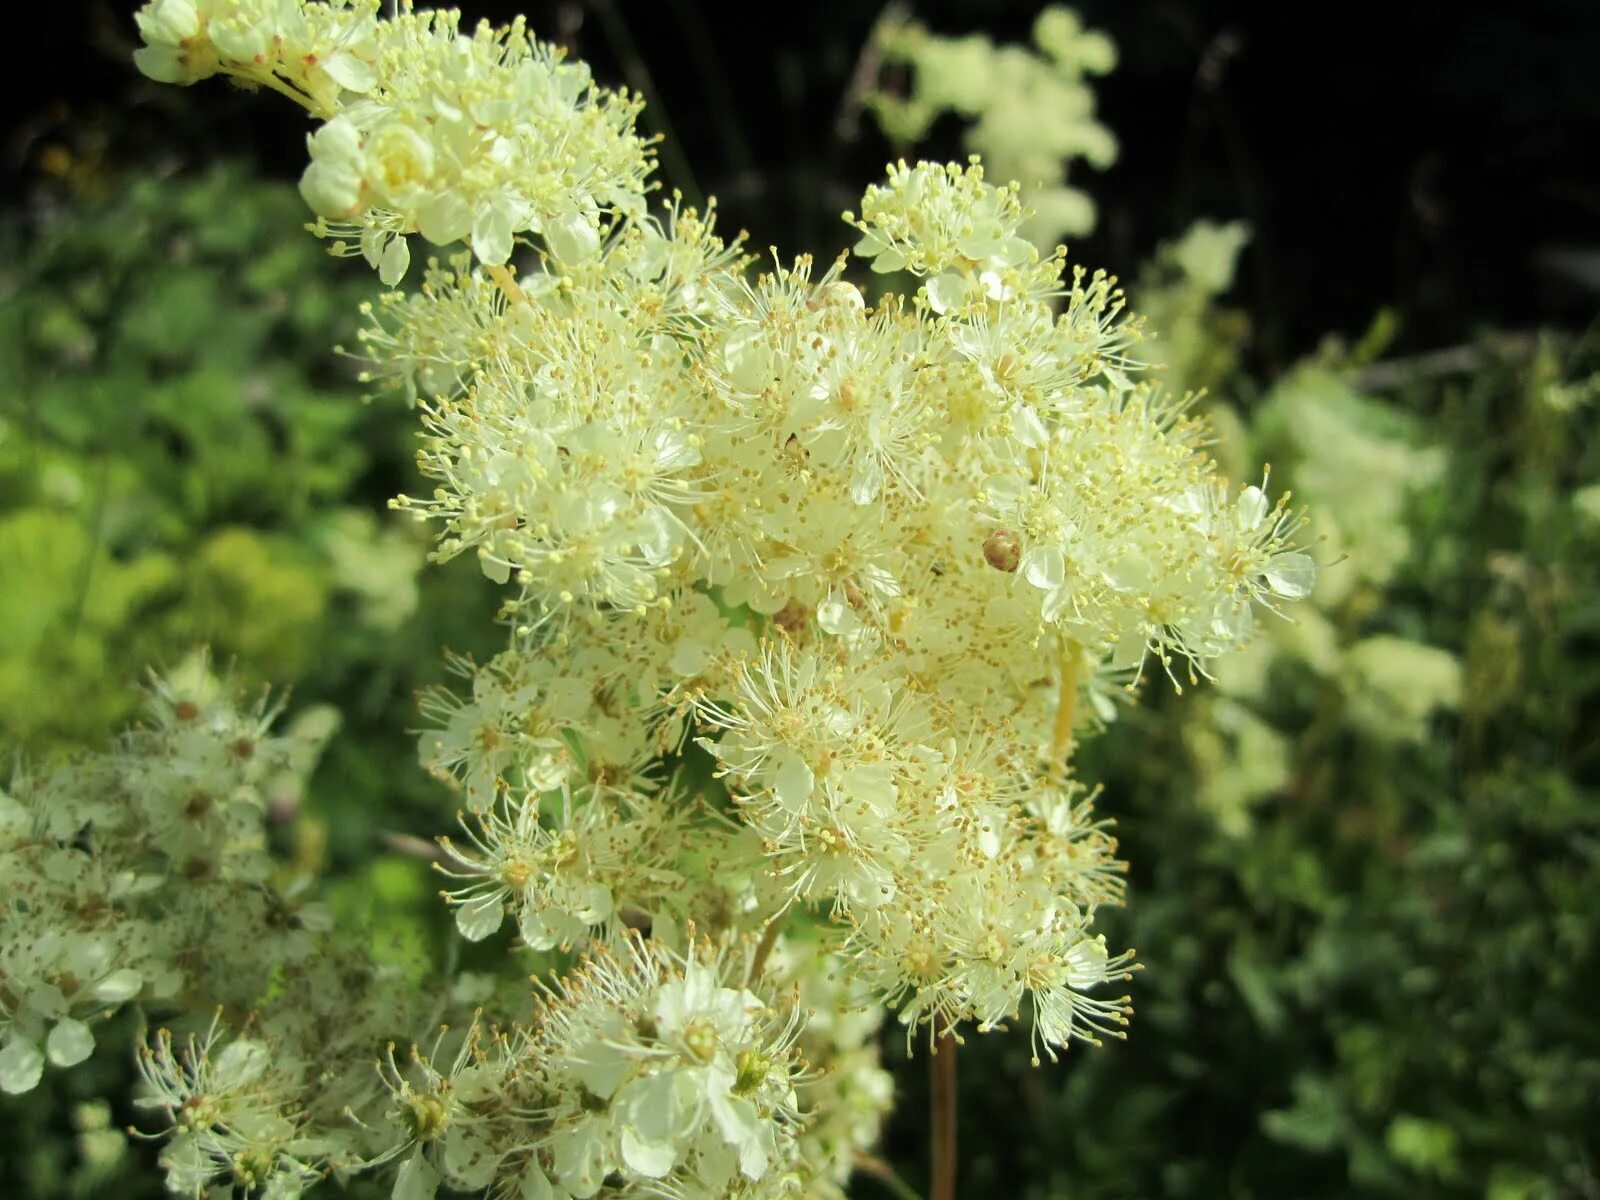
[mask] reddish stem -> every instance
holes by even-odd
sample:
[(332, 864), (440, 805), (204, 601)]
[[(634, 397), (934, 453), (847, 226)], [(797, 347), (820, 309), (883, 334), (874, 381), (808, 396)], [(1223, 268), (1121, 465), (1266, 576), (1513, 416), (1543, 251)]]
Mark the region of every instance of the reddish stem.
[(948, 1031), (938, 1038), (931, 1059), (932, 1175), (930, 1200), (955, 1200), (956, 1191), (957, 1146), (956, 1039)]

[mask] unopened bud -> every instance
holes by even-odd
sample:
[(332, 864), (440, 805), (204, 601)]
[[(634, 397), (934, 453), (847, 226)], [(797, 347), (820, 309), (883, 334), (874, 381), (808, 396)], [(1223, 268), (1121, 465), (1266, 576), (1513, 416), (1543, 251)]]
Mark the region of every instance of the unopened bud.
[(1005, 529), (997, 529), (983, 542), (983, 552), (986, 562), (995, 569), (1007, 573), (1014, 573), (1018, 568), (1021, 556), (1021, 542), (1015, 534)]

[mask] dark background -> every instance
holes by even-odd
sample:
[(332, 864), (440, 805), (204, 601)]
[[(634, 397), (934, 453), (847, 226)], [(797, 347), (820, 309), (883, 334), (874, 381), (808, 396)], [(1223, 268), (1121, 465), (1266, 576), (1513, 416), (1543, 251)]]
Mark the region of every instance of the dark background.
[[(1247, 219), (1255, 231), (1235, 300), (1255, 318), (1251, 365), (1269, 375), (1331, 333), (1356, 338), (1381, 307), (1400, 315), (1398, 350), (1416, 352), (1453, 344), (1483, 327), (1587, 326), (1600, 267), (1600, 4), (1593, 0), (1465, 0), (1453, 3), (1360, 3), (1329, 7), (1209, 0), (1081, 1), (1077, 10), (1118, 44), (1119, 68), (1098, 86), (1101, 118), (1122, 144), (1120, 161), (1104, 174), (1081, 167), (1072, 178), (1099, 202), (1100, 226), (1073, 257), (1124, 274), (1196, 217)], [(539, 36), (566, 44), (609, 83), (627, 82), (648, 94), (647, 127), (668, 134), (661, 177), (689, 195), (718, 195), (728, 225), (750, 230), (753, 247), (832, 254), (849, 233), (835, 220), (897, 151), (841, 104), (879, 3), (697, 4), (690, 0), (477, 0), (465, 13), (498, 21), (525, 10)], [(24, 200), (63, 146), (75, 155), (176, 166), (209, 163), (222, 151), (256, 157), (270, 172), (293, 180), (303, 164), (302, 127), (293, 114), (209, 83), (203, 99), (143, 83), (126, 63), (134, 43), (130, 4), (66, 0), (30, 9), (24, 54), (48, 67), (12, 109), (20, 117), (5, 146), (7, 201)], [(1025, 40), (1038, 3), (923, 0), (911, 9), (937, 32)], [(930, 157), (959, 155), (959, 127), (952, 121), (923, 152)]]

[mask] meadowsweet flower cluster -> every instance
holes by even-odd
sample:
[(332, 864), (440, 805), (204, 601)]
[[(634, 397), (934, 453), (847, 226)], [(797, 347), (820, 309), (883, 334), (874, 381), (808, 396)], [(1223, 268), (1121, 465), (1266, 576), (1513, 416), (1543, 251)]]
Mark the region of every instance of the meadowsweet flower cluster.
[(198, 660), (157, 681), (149, 697), (148, 722), (106, 753), (35, 772), (19, 766), (0, 795), (0, 856), (8, 883), (0, 900), (0, 1089), (17, 1094), (36, 1087), (47, 1064), (69, 1068), (93, 1053), (96, 1024), (130, 1001), (161, 1005), (202, 1003), (247, 1009), (261, 996), (260, 960), (294, 969), (314, 955), (325, 919), (314, 906), (301, 905), (292, 886), (277, 887), (264, 833), (269, 809), (296, 794), (319, 749), (316, 737), (270, 735), (274, 710), (264, 703), (243, 710)]
[[(469, 553), (503, 590), (507, 648), (485, 661), (456, 660), (461, 686), (423, 697), (422, 764), (458, 795), (461, 832), (440, 839), (439, 870), (462, 937), (573, 964), (534, 996), (468, 978), (404, 979), (329, 952), (306, 917), (253, 936), (293, 895), (260, 838), (261, 788), (278, 774), (264, 712), (244, 717), (217, 700), (168, 705), (119, 763), (23, 786), (4, 812), (18, 854), (40, 842), (72, 867), (41, 874), (37, 897), (7, 909), (19, 929), (46, 908), (89, 939), (44, 945), (62, 966), (13, 957), (26, 977), (0, 990), (7, 1030), (0, 1072), (11, 1091), (88, 1052), (86, 1018), (147, 988), (185, 1010), (190, 1040), (159, 1034), (142, 1055), (146, 1106), (169, 1124), (165, 1162), (174, 1191), (298, 1196), (313, 1180), (390, 1166), (399, 1200), (424, 1200), (441, 1187), (527, 1197), (834, 1195), (876, 1135), (889, 1097), (872, 1038), (887, 1005), (914, 1039), (1026, 1023), (1038, 1056), (1122, 1032), (1131, 959), (1094, 930), (1096, 908), (1122, 896), (1117, 849), (1072, 767), (1072, 748), (1146, 674), (1194, 680), (1312, 582), (1292, 514), (1258, 487), (1232, 492), (1202, 452), (1205, 429), (1140, 374), (1116, 281), (1032, 248), (1018, 191), (967, 165), (896, 164), (847, 219), (861, 240), (836, 263), (776, 258), (759, 272), (705, 211), (649, 206), (651, 152), (632, 124), (639, 108), (513, 25), (464, 31), (455, 12), (378, 14), (376, 0), (152, 0), (139, 14), (146, 74), (186, 85), (217, 74), (295, 99), (315, 120), (302, 192), (335, 252), (361, 252), (390, 286), (407, 280), (412, 237), (455, 250), (370, 308), (359, 348), (369, 382), (407, 397), (423, 426), (417, 464), (432, 486), (393, 505), (438, 527), (437, 560)], [(173, 938), (219, 905), (207, 886), (239, 890), (237, 964)], [(75, 881), (120, 828), (169, 868), (104, 864), (92, 885)], [(862, 267), (903, 290), (872, 298), (852, 279)], [(102, 807), (69, 816), (75, 787)]]
[[(171, 1192), (296, 1198), (317, 1181), (393, 1164), (396, 1200), (426, 1200), (443, 1188), (569, 1200), (594, 1196), (773, 1197), (801, 1195), (812, 1171), (797, 1154), (802, 1121), (795, 1088), (806, 1067), (794, 1044), (801, 1014), (790, 1002), (773, 1008), (743, 985), (737, 964), (692, 944), (683, 956), (633, 937), (595, 952), (536, 1002), (528, 1018), (500, 1023), (464, 1008), (462, 986), (441, 996), (434, 1009), (456, 1010), (462, 1021), (403, 1051), (383, 1035), (422, 1027), (419, 992), (386, 980), (355, 1010), (320, 1009), (312, 1020), (287, 1003), (270, 1004), (243, 1030), (229, 1032), (218, 1018), (180, 1045), (165, 1029), (140, 1053), (144, 1108), (165, 1116), (171, 1134), (161, 1157)], [(343, 1001), (354, 995), (348, 982), (324, 989)]]
[(748, 979), (748, 959), (689, 936), (682, 951), (620, 935), (543, 993), (486, 1010), (469, 977), (428, 981), (375, 964), (340, 938), (301, 880), (267, 852), (269, 812), (299, 787), (319, 748), (314, 736), (271, 733), (275, 711), (264, 703), (244, 710), (198, 660), (151, 689), (147, 723), (108, 752), (16, 780), (0, 798), (0, 852), (11, 884), (0, 912), (0, 1089), (30, 1092), (47, 1066), (72, 1067), (95, 1049), (94, 1025), (125, 1005), (178, 1014), (188, 1034), (161, 1031), (140, 1051), (141, 1108), (168, 1126), (161, 1160), (172, 1192), (183, 1195), (298, 1196), (319, 1180), (398, 1162), (395, 1195), (408, 1199), (514, 1179), (522, 1195), (564, 1197), (607, 1195), (764, 1196), (795, 1195), (807, 1177), (796, 1142), (804, 1126), (796, 1086), (808, 1069), (797, 1045), (801, 1013), (790, 994)]
[(632, 128), (640, 104), (626, 95), (595, 88), (584, 65), (564, 63), (556, 49), (531, 41), (522, 22), (463, 33), (455, 10), (414, 11), (409, 4), (391, 19), (378, 21), (379, 0), (337, 0), (332, 4), (255, 0), (157, 0), (141, 9), (137, 19), (146, 43), (135, 58), (142, 71), (160, 81), (190, 84), (218, 73), (286, 93), (326, 120), (308, 140), (310, 160), (300, 186), (324, 236), (350, 237), (388, 283), (398, 282), (410, 264), (409, 233), (440, 246), (467, 239), (483, 263), (505, 263), (518, 233), (535, 232), (573, 255), (593, 252), (601, 210), (636, 205), (652, 162), (647, 146)]

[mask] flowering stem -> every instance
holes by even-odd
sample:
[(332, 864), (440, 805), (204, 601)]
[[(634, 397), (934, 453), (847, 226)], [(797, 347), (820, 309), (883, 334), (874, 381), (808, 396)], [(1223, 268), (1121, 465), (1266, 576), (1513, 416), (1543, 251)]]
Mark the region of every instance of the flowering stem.
[(293, 101), (308, 112), (312, 117), (325, 120), (331, 117), (333, 113), (317, 103), (310, 97), (269, 72), (250, 72), (230, 70), (225, 73), (247, 85), (266, 87)]
[(1058, 783), (1064, 779), (1073, 747), (1073, 734), (1078, 696), (1081, 657), (1076, 643), (1069, 639), (1063, 641), (1060, 653), (1060, 666), (1061, 676), (1057, 710), (1052, 736), (1050, 759), (1052, 773)]
[(957, 1041), (952, 1033), (946, 1032), (938, 1038), (931, 1059), (932, 1181), (930, 1200), (954, 1200), (956, 1193), (957, 1139), (956, 1057)]
[(752, 983), (760, 977), (775, 945), (783, 924), (783, 913), (780, 912), (768, 920), (755, 952), (748, 974), (748, 981)]
[(486, 273), (501, 290), (511, 303), (525, 303), (527, 299), (526, 295), (515, 281), (514, 275), (507, 267), (499, 265), (489, 265), (484, 268)]

